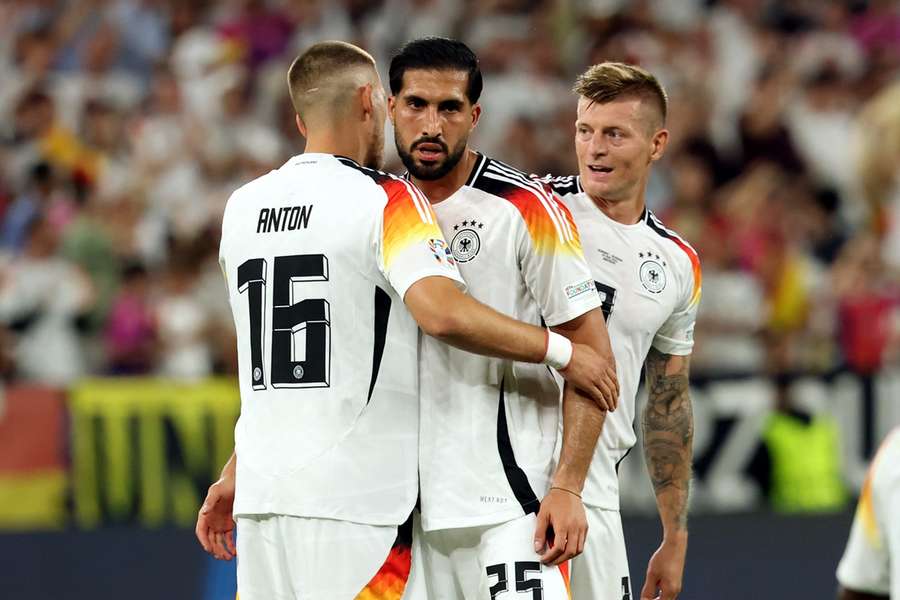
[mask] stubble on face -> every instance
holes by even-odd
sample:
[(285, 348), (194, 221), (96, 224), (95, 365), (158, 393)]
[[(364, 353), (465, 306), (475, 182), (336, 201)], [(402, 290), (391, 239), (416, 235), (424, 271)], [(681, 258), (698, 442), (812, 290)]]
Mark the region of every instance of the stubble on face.
[[(618, 143), (612, 138), (605, 138), (606, 151), (601, 154), (593, 151), (589, 142), (580, 141), (576, 131), (576, 147), (582, 184), (591, 196), (600, 197), (609, 202), (616, 202), (630, 199), (646, 177), (651, 163), (653, 136), (657, 128), (655, 115), (638, 99), (628, 98), (601, 104), (594, 103), (582, 96), (578, 105), (578, 120), (590, 126), (595, 135), (609, 136), (614, 135), (622, 136)], [(612, 169), (606, 174), (599, 174), (592, 171), (590, 167)]]
[[(445, 141), (440, 138), (421, 137), (410, 144), (406, 143), (399, 132), (395, 130), (395, 142), (397, 151), (404, 166), (414, 178), (426, 181), (433, 181), (441, 179), (453, 170), (463, 157), (468, 140), (468, 135), (459, 140), (451, 151)], [(426, 143), (440, 145), (445, 158), (428, 163), (417, 161), (413, 154), (418, 146)]]

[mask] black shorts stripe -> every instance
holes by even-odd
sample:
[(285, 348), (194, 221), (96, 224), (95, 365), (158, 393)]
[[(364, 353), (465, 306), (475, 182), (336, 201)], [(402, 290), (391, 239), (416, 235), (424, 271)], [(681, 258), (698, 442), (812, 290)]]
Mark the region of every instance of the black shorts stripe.
[(540, 503), (529, 482), (526, 474), (517, 464), (512, 446), (508, 428), (505, 410), (505, 377), (501, 382), (498, 408), (497, 431), (497, 439), (498, 449), (507, 480), (517, 500), (526, 514), (532, 513), (537, 514), (540, 508)]
[(377, 379), (384, 351), (385, 344), (391, 305), (392, 303), (390, 296), (380, 287), (376, 286), (374, 296), (374, 332), (373, 355), (372, 370), (367, 400), (367, 404), (371, 399), (372, 395)]
[(624, 460), (630, 453), (633, 448), (634, 447), (632, 447), (627, 449), (627, 450), (618, 461), (616, 461), (614, 468), (615, 468), (615, 472), (618, 474), (620, 464), (624, 461)]

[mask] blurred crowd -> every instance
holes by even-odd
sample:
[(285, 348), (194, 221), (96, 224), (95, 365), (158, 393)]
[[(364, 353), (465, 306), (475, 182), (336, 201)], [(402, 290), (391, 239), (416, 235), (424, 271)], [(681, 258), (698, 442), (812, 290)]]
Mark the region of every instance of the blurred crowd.
[[(485, 76), (484, 115), (475, 133), (474, 146), (532, 173), (574, 173), (572, 80), (588, 65), (610, 59), (642, 64), (658, 76), (670, 92), (670, 145), (647, 190), (650, 207), (699, 250), (705, 277), (693, 370), (701, 377), (753, 373), (828, 372), (845, 367), (869, 374), (900, 356), (900, 6), (893, 0), (548, 0), (12, 0), (0, 4), (0, 375), (64, 385), (86, 375), (150, 374), (189, 379), (235, 371), (233, 327), (216, 256), (222, 209), (231, 191), (303, 150), (285, 85), (285, 71), (296, 53), (325, 38), (353, 41), (373, 53), (384, 75), (391, 55), (405, 40), (432, 34), (461, 38), (478, 53)], [(401, 172), (388, 126), (388, 170)]]

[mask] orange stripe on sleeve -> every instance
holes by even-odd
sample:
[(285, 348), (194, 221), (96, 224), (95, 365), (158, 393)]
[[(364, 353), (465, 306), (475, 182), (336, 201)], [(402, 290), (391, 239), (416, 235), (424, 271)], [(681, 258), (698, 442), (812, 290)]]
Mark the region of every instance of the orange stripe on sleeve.
[(551, 195), (542, 203), (535, 192), (513, 186), (503, 197), (517, 208), (524, 220), (530, 235), (535, 251), (539, 253), (560, 253), (570, 255), (582, 255), (582, 250), (579, 235), (570, 211)]
[(880, 461), (884, 454), (884, 450), (892, 438), (900, 434), (900, 429), (894, 429), (887, 437), (877, 452), (870, 465), (861, 491), (856, 513), (856, 517), (860, 522), (866, 538), (873, 547), (882, 548), (883, 540), (876, 517), (872, 492), (874, 473)]
[(384, 269), (389, 269), (396, 257), (412, 245), (434, 239), (444, 239), (430, 205), (422, 198), (414, 197), (404, 181), (391, 179), (380, 183), (388, 195), (388, 201), (384, 209), (383, 238)]
[(690, 304), (692, 306), (699, 302), (701, 296), (702, 282), (702, 273), (699, 258), (696, 251), (677, 237), (673, 236), (669, 238), (687, 254), (691, 262), (693, 274), (693, 278), (694, 284)]

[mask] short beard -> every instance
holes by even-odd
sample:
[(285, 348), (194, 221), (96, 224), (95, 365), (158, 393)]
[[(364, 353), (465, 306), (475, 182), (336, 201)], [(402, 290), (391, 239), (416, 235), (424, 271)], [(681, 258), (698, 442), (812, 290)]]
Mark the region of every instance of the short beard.
[(434, 140), (420, 139), (411, 146), (408, 152), (404, 146), (403, 142), (395, 136), (396, 148), (403, 164), (412, 177), (424, 181), (433, 181), (441, 179), (457, 166), (465, 151), (467, 144), (467, 139), (462, 139), (452, 151), (447, 153), (446, 159), (442, 162), (428, 166), (417, 164), (411, 153), (417, 144), (424, 142), (439, 143), (446, 147), (446, 144)]

